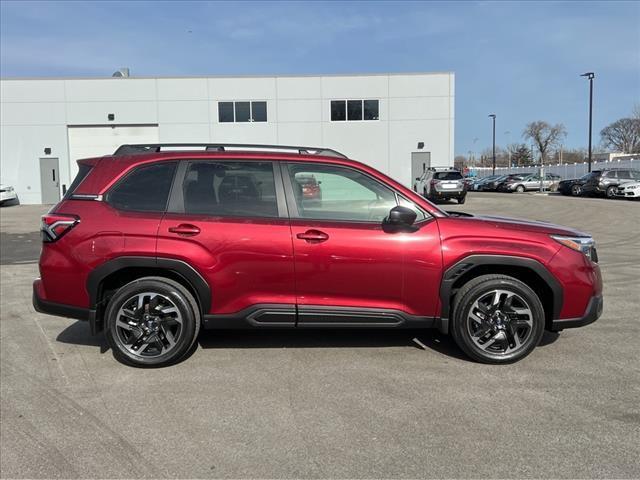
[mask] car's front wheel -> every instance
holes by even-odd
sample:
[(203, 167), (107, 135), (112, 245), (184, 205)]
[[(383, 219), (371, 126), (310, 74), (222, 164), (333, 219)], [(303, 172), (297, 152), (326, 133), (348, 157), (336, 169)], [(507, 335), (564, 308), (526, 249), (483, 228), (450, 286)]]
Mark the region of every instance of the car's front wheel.
[(477, 361), (498, 364), (515, 362), (527, 356), (538, 344), (543, 334), (545, 319), (543, 306), (535, 292), (526, 284), (512, 277), (504, 275), (483, 275), (470, 281), (461, 288), (454, 300), (451, 330), (452, 335), (457, 344), (468, 356)]
[(516, 188), (516, 192), (519, 193), (524, 193), (525, 189), (523, 185), (518, 185)]
[(580, 196), (582, 192), (582, 189), (580, 185), (576, 184), (571, 187), (571, 192), (572, 196)]
[(156, 367), (169, 365), (180, 360), (195, 342), (200, 326), (200, 312), (195, 299), (187, 289), (177, 282), (163, 277), (144, 277), (131, 282), (120, 288), (109, 301), (105, 315), (107, 340), (118, 360), (129, 365), (144, 367)]
[(457, 198), (458, 204), (464, 204), (466, 200), (466, 195), (462, 195), (464, 196), (461, 196)]
[(609, 198), (615, 198), (616, 196), (617, 186), (612, 186), (614, 185), (607, 187), (606, 192), (606, 197)]

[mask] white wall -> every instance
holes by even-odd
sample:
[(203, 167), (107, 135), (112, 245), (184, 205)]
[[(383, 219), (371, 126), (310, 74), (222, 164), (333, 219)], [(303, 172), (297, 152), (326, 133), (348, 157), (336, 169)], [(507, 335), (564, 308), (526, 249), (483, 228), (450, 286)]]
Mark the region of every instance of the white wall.
[[(39, 158), (45, 156), (44, 147), (52, 148), (51, 157), (59, 157), (61, 184), (70, 184), (75, 169), (69, 160), (67, 126), (110, 125), (135, 125), (158, 126), (159, 142), (211, 142), (293, 144), (333, 148), (379, 169), (409, 186), (411, 182), (411, 151), (417, 151), (417, 142), (425, 142), (424, 151), (431, 151), (432, 165), (452, 165), (454, 134), (454, 75), (450, 73), (370, 75), (295, 77), (136, 78), (29, 80), (1, 80), (1, 123), (0, 182), (14, 185), (22, 203), (40, 203)], [(330, 122), (330, 103), (331, 99), (379, 99), (379, 120), (354, 122)], [(219, 123), (217, 101), (262, 100), (267, 102), (268, 121), (249, 123)], [(115, 122), (106, 120), (109, 113), (115, 114)]]

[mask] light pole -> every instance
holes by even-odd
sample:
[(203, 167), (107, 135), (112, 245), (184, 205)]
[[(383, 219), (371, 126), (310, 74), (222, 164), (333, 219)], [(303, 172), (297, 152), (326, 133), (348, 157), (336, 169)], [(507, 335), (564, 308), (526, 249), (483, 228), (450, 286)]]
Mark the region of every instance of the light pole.
[(593, 95), (593, 80), (596, 75), (592, 72), (588, 72), (581, 75), (580, 76), (588, 78), (589, 82), (589, 126), (588, 149), (588, 172), (591, 172), (592, 158), (592, 117)]
[(492, 118), (493, 126), (493, 143), (492, 141), (493, 146), (492, 155), (492, 175), (495, 175), (496, 161), (495, 139), (495, 129), (496, 115), (494, 114), (487, 115)]
[(507, 137), (508, 138), (507, 142), (508, 158), (509, 164), (509, 168), (513, 167), (512, 166), (511, 160), (511, 156), (510, 137), (511, 133), (510, 131), (506, 131), (505, 134)]

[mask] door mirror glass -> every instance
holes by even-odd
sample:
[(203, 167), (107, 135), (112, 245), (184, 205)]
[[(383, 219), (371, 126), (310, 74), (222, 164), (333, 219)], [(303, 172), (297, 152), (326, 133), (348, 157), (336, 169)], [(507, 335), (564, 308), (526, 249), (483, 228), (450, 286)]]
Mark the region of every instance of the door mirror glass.
[(388, 217), (386, 217), (385, 222), (386, 224), (396, 226), (409, 226), (413, 225), (417, 217), (417, 215), (415, 211), (407, 207), (401, 206), (396, 206), (390, 210)]

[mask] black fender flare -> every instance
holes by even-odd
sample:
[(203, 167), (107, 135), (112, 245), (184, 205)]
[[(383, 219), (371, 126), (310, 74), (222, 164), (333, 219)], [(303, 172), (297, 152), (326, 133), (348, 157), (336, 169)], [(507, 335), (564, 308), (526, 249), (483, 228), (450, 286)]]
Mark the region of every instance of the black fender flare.
[(110, 260), (102, 264), (91, 272), (88, 277), (86, 286), (89, 296), (91, 308), (96, 308), (98, 300), (100, 284), (105, 278), (119, 270), (135, 267), (144, 268), (156, 268), (168, 270), (180, 276), (191, 285), (197, 294), (196, 300), (199, 302), (203, 314), (207, 314), (211, 306), (211, 289), (203, 277), (190, 265), (184, 261), (170, 258), (143, 256), (121, 256)]
[(472, 254), (460, 260), (446, 270), (443, 275), (440, 289), (441, 311), (441, 331), (447, 334), (450, 314), (450, 301), (454, 284), (462, 275), (467, 273), (480, 266), (492, 265), (501, 266), (514, 266), (529, 269), (538, 275), (549, 287), (553, 293), (553, 320), (558, 318), (563, 305), (563, 290), (561, 285), (542, 263), (532, 258), (504, 255), (476, 255)]

